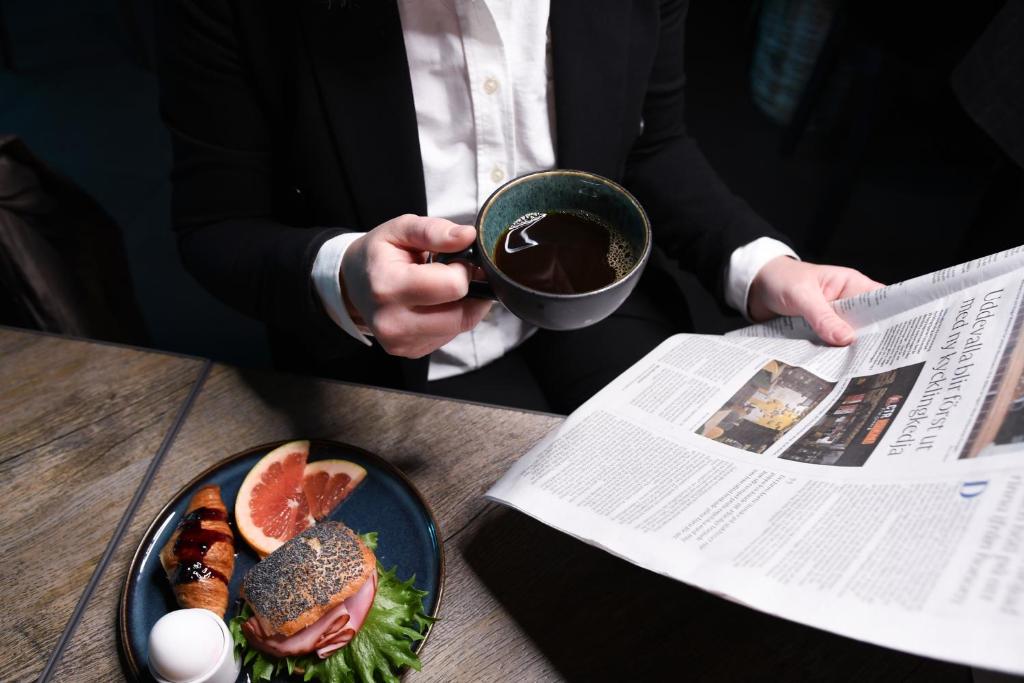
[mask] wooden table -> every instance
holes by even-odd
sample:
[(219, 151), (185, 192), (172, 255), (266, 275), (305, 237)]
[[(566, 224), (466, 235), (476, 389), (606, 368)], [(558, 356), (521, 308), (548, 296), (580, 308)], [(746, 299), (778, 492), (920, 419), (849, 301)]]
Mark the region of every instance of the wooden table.
[(116, 638), (117, 602), (130, 558), (155, 514), (174, 493), (204, 468), (248, 446), (285, 439), (318, 438), (349, 442), (379, 454), (403, 470), (423, 493), (438, 519), (446, 553), (447, 572), (440, 618), (422, 652), (424, 670), (407, 677), (415, 681), (654, 680), (803, 679), (969, 681), (968, 669), (864, 644), (758, 613), (640, 569), (550, 529), (518, 513), (482, 501), (481, 495), (516, 459), (562, 419), (553, 416), (334, 382), (230, 367), (194, 358), (0, 328), (0, 497), (5, 507), (0, 523), (1, 680), (111, 681), (123, 679)]

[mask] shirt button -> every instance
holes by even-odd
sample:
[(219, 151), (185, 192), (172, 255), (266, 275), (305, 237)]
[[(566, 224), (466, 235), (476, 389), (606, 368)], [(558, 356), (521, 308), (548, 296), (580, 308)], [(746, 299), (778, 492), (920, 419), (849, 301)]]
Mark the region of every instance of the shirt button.
[(483, 88), (486, 94), (490, 95), (495, 93), (499, 89), (499, 84), (498, 80), (492, 77), (488, 77), (483, 84)]
[(500, 183), (505, 177), (504, 173), (499, 167), (495, 167), (491, 172), (490, 176), (492, 181), (495, 183)]

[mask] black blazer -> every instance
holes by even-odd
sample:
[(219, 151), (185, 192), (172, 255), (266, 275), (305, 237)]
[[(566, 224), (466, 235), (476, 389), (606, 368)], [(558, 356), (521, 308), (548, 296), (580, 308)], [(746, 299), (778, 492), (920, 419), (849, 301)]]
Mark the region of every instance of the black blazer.
[[(165, 0), (159, 16), (161, 108), (173, 141), (173, 221), (184, 266), (211, 292), (230, 305), (269, 324), (276, 362), (285, 368), (379, 384), (417, 388), (425, 382), (427, 361), (399, 361), (354, 342), (327, 318), (311, 285), (310, 271), (319, 246), (343, 231), (364, 231), (400, 214), (427, 212), (414, 106), (397, 3), (387, 0)], [(688, 2), (684, 0), (551, 0), (550, 23), (553, 57), (558, 166), (592, 171), (619, 181), (637, 196), (651, 218), (656, 243), (722, 298), (727, 260), (733, 249), (763, 234), (778, 236), (719, 180), (684, 127), (684, 25)]]

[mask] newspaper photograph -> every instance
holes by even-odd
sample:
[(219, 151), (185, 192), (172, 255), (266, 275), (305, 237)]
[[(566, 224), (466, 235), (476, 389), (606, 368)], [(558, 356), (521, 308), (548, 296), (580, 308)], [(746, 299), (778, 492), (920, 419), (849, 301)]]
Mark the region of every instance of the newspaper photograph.
[(995, 454), (1000, 452), (1019, 450), (1024, 442), (1024, 341), (1022, 325), (1024, 321), (1024, 308), (1018, 308), (1008, 335), (1009, 340), (998, 361), (979, 410), (979, 419), (975, 422), (960, 454), (960, 458), (970, 458)]
[(763, 365), (698, 431), (701, 435), (727, 445), (762, 454), (783, 435), (800, 422), (802, 418), (828, 396), (835, 385), (799, 367), (792, 366), (777, 360), (771, 360)]
[(824, 415), (791, 446), (779, 456), (789, 460), (815, 464), (846, 466), (862, 466), (883, 438), (890, 424), (895, 420), (924, 367), (924, 362), (870, 375), (853, 378)]
[(488, 497), (638, 565), (768, 613), (880, 645), (996, 671), (1024, 673), (1024, 253), (1018, 248), (836, 303), (836, 310), (856, 328), (857, 340), (847, 348), (826, 347), (814, 341), (802, 320), (781, 319), (723, 336), (677, 335), (667, 340), (587, 402), (515, 464), (488, 492)]

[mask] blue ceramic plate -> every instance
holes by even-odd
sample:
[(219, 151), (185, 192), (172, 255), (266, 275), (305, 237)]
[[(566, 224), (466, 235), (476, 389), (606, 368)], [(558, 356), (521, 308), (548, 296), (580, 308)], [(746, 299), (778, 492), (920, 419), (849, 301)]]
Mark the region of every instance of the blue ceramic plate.
[[(366, 478), (333, 512), (329, 518), (341, 521), (360, 533), (379, 532), (377, 558), (386, 569), (397, 565), (399, 578), (415, 575), (415, 586), (428, 593), (424, 600), (425, 614), (436, 616), (440, 604), (444, 575), (444, 559), (435, 520), (423, 497), (400, 471), (379, 457), (362, 449), (337, 442), (311, 441), (309, 461), (334, 458), (353, 461), (368, 470)], [(127, 675), (136, 680), (153, 681), (148, 669), (148, 633), (161, 616), (177, 607), (173, 592), (159, 561), (159, 551), (169, 539), (194, 492), (203, 485), (218, 483), (234, 529), (233, 505), (243, 479), (260, 458), (285, 441), (257, 447), (230, 457), (202, 473), (175, 495), (151, 524), (132, 560), (121, 595), (119, 619), (120, 643)], [(230, 601), (227, 618), (234, 616), (241, 579), (259, 558), (236, 533), (236, 563), (230, 586)], [(248, 681), (248, 671), (244, 669), (238, 681)], [(420, 651), (425, 638), (413, 648)]]

